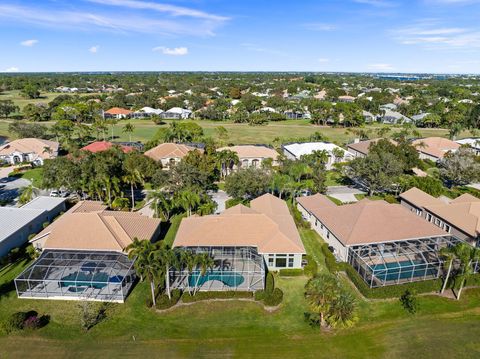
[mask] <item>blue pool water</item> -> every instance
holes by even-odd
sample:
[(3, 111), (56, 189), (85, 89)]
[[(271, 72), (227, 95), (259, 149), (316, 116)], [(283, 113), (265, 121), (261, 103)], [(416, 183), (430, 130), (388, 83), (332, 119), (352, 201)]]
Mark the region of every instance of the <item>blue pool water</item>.
[(60, 282), (60, 287), (90, 287), (96, 289), (101, 289), (105, 287), (109, 283), (121, 283), (123, 279), (123, 276), (114, 276), (109, 278), (108, 274), (103, 272), (99, 272), (94, 274), (90, 273), (80, 272), (75, 272), (62, 278)]
[(201, 286), (207, 282), (213, 280), (221, 281), (221, 282), (230, 287), (236, 287), (244, 282), (244, 277), (240, 274), (236, 272), (214, 271), (209, 271), (203, 276), (198, 272), (193, 273), (189, 276), (188, 280), (190, 288), (196, 285)]
[[(375, 276), (383, 280), (387, 281), (410, 278), (414, 277), (423, 277), (425, 274), (426, 263), (424, 265), (422, 261), (405, 261), (397, 263), (395, 262), (383, 264), (378, 264), (373, 267), (373, 272)], [(436, 275), (438, 271), (434, 268), (428, 268), (425, 275)], [(412, 267), (414, 263), (416, 266)]]

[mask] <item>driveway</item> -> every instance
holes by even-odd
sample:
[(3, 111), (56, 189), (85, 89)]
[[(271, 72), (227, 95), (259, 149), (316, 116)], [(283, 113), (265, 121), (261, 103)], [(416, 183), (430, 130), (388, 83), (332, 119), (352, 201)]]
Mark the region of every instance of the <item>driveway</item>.
[(327, 195), (337, 199), (341, 201), (343, 203), (350, 203), (359, 201), (356, 199), (355, 194), (365, 194), (365, 192), (360, 190), (359, 189), (347, 186), (331, 186), (327, 188)]
[(475, 189), (480, 190), (480, 183), (471, 183), (473, 184), (470, 184), (467, 186)]
[(22, 188), (30, 185), (31, 183), (30, 181), (22, 178), (8, 177), (0, 178), (0, 200), (13, 200), (19, 196)]
[(10, 173), (14, 171), (15, 166), (11, 166), (7, 167), (0, 167), (0, 182), (3, 178), (8, 177), (9, 172)]
[(224, 191), (220, 190), (216, 191), (218, 192), (209, 191), (208, 193), (212, 200), (216, 202), (217, 204), (217, 208), (215, 212), (215, 214), (219, 214), (226, 210), (225, 202), (231, 198)]

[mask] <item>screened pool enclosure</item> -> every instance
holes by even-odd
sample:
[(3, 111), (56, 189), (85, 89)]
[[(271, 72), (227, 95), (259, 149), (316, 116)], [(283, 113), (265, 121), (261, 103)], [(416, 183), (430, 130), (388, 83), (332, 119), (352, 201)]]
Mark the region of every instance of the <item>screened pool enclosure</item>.
[(185, 265), (183, 268), (177, 269), (172, 267), (169, 271), (169, 280), (172, 288), (177, 288), (187, 290), (214, 291), (230, 291), (234, 290), (243, 291), (253, 291), (264, 289), (265, 268), (263, 256), (257, 253), (256, 249), (251, 247), (179, 247), (183, 250), (186, 250), (196, 254), (203, 253), (208, 253), (213, 260), (213, 267), (207, 268), (203, 276), (200, 264), (195, 267), (190, 271)]
[(23, 298), (105, 301), (112, 302), (124, 302), (136, 278), (133, 269), (133, 263), (125, 254), (114, 252), (83, 251), (45, 250), (38, 259), (15, 279), (15, 284), (18, 297)]
[(451, 236), (445, 237), (436, 237), (406, 240), (402, 241), (355, 246), (349, 247), (349, 262), (356, 270), (368, 285), (372, 288), (438, 278), (441, 274), (443, 261), (439, 256), (440, 248), (452, 246), (461, 241)]

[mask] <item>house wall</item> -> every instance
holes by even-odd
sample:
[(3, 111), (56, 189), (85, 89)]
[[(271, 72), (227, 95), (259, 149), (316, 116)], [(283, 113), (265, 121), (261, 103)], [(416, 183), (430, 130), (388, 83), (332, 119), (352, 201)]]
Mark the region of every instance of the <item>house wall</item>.
[(424, 212), (424, 219), (441, 228), (450, 233), (457, 238), (467, 242), (475, 246), (477, 245), (477, 241), (478, 239), (471, 236), (465, 233), (458, 228), (454, 226), (450, 223), (430, 212), (426, 210)]
[(181, 160), (181, 158), (177, 157), (174, 157), (170, 158), (162, 158), (160, 161), (164, 170), (166, 170), (170, 169), (170, 165), (172, 161), (173, 162), (176, 164), (178, 164)]
[[(282, 254), (263, 254), (268, 270), (278, 270), (287, 268), (292, 269), (292, 268), (297, 269), (302, 269), (302, 254), (295, 253), (295, 254), (288, 253)], [(286, 265), (284, 267), (283, 265), (279, 266), (280, 262), (285, 262)]]
[(364, 158), (366, 155), (353, 149), (348, 146), (347, 147), (348, 152), (349, 152), (356, 158)]
[(424, 217), (424, 213), (423, 208), (417, 207), (412, 204), (409, 202), (403, 199), (400, 200), (401, 205), (408, 209), (410, 211), (416, 214), (416, 215)]
[(419, 151), (419, 158), (423, 160), (426, 159), (430, 160), (434, 162), (436, 162), (440, 160), (440, 158), (424, 153)]
[(313, 229), (322, 237), (325, 242), (334, 249), (334, 254), (337, 260), (346, 262), (348, 258), (348, 247), (344, 246), (332, 232), (317, 218), (312, 214), (305, 209), (301, 204), (297, 203), (297, 208), (302, 214), (303, 218), (310, 222)]
[(22, 246), (28, 241), (28, 237), (32, 234), (38, 233), (43, 227), (43, 223), (47, 221), (48, 212), (44, 212), (44, 213), (38, 216), (27, 224), (17, 229), (14, 233), (7, 237), (0, 240), (0, 257), (6, 256), (11, 249)]

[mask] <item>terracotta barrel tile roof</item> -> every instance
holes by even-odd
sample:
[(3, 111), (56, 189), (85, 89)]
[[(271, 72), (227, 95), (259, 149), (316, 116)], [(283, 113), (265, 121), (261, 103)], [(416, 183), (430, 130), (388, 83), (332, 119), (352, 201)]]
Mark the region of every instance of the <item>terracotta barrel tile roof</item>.
[(240, 205), (231, 208), (220, 215), (212, 215), (200, 217), (190, 217), (182, 220), (173, 245), (176, 247), (183, 246), (249, 246), (256, 247), (259, 253), (306, 253), (294, 222), (284, 201), (268, 194), (251, 201), (251, 208)]
[[(94, 153), (105, 151), (113, 147), (115, 145), (110, 142), (106, 141), (95, 141), (97, 142), (93, 142), (88, 145), (81, 148), (81, 150), (86, 151), (88, 151)], [(119, 146), (125, 154), (126, 153), (133, 151), (135, 149), (133, 147), (120, 145)]]
[(180, 159), (186, 156), (190, 151), (197, 150), (203, 153), (203, 149), (198, 149), (194, 147), (182, 144), (172, 143), (163, 143), (145, 152), (145, 155), (159, 162), (161, 159), (178, 158)]
[(132, 113), (133, 112), (127, 109), (116, 107), (114, 107), (104, 112), (107, 114), (116, 115), (127, 115)]
[(217, 151), (229, 150), (237, 153), (239, 158), (272, 158), (273, 160), (277, 160), (279, 155), (277, 151), (269, 147), (262, 145), (236, 145), (238, 146), (224, 147), (217, 149)]

